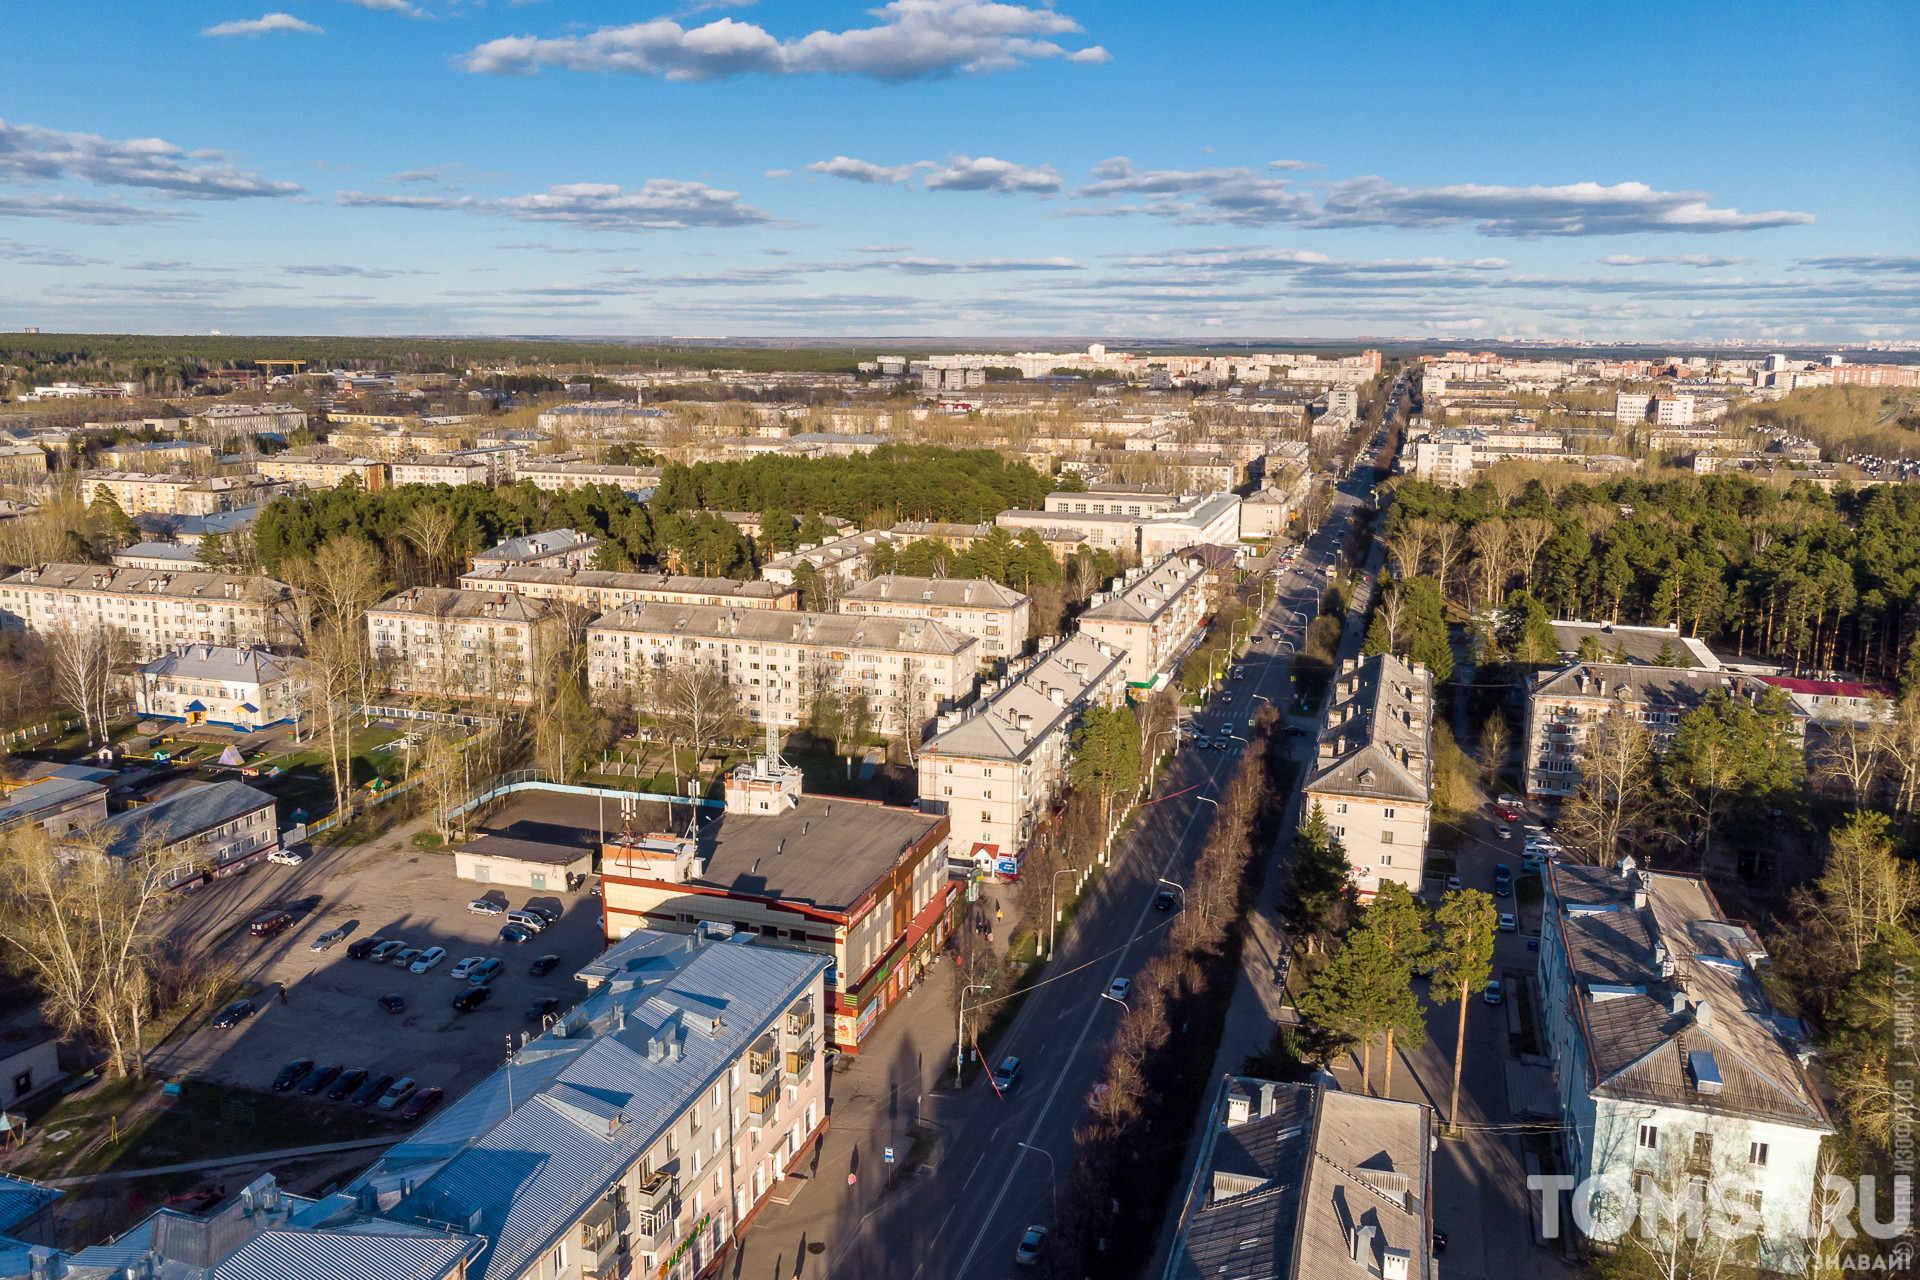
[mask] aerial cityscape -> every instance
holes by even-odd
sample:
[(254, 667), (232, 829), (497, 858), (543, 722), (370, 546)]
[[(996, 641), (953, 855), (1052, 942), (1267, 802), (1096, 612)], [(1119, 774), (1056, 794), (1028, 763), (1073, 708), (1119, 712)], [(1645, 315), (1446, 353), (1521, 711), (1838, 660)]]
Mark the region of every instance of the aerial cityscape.
[(1910, 10), (1868, 4), (1839, 39), (1807, 9), (1173, 8), (1125, 2), (366, 0), (82, 4), (13, 13), (0, 153), (0, 1280), (1327, 1280), (1815, 1280), (1913, 1269), (1920, 882), (1920, 149), (1903, 84), (1920, 44)]

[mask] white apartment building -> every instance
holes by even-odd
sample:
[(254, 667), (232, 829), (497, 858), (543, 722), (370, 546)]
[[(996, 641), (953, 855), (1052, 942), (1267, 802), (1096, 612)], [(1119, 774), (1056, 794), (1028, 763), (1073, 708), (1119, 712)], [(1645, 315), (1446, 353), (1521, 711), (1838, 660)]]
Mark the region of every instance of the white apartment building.
[(1303, 786), (1302, 821), (1316, 805), (1347, 853), (1353, 885), (1363, 898), (1371, 898), (1383, 881), (1397, 880), (1417, 895), (1421, 889), (1432, 807), (1431, 720), (1434, 713), (1431, 674), (1421, 665), (1383, 654), (1362, 660), (1343, 659), (1329, 699), (1327, 717), (1317, 733), (1317, 750)]
[(355, 456), (329, 446), (310, 446), (261, 458), (257, 464), (260, 475), (311, 488), (335, 488), (350, 478), (356, 479), (363, 489), (370, 491), (386, 488), (388, 468), (385, 463), (373, 459)]
[(978, 659), (985, 666), (1021, 654), (1025, 648), (1031, 613), (1031, 597), (987, 579), (923, 578), (889, 574), (872, 578), (840, 597), (838, 613), (880, 617), (929, 619), (979, 640)]
[(294, 693), (294, 662), (252, 646), (185, 645), (142, 666), (135, 675), (135, 706), (140, 717), (194, 724), (215, 724), (250, 732), (265, 726), (294, 720), (299, 714)]
[(1089, 608), (1079, 617), (1078, 632), (1127, 654), (1126, 680), (1135, 687), (1158, 686), (1186, 652), (1209, 611), (1206, 591), (1207, 565), (1198, 558), (1170, 556), (1149, 568), (1127, 570), (1117, 590), (1093, 594)]
[(290, 643), (299, 633), (299, 610), (305, 607), (291, 587), (271, 579), (213, 572), (157, 571), (71, 564), (50, 564), (29, 568), (0, 581), (0, 625), (40, 632), (57, 625), (86, 629), (101, 625), (124, 633), (140, 661), (149, 661), (186, 643), (251, 647)]
[(450, 431), (416, 431), (400, 425), (387, 427), (370, 423), (349, 426), (327, 435), (326, 444), (351, 456), (391, 463), (419, 455), (444, 453), (457, 449), (461, 442), (457, 433)]
[(589, 683), (596, 691), (622, 685), (637, 691), (676, 663), (694, 663), (720, 670), (734, 685), (747, 718), (757, 724), (798, 725), (817, 698), (850, 690), (867, 694), (877, 730), (886, 734), (921, 733), (936, 715), (972, 697), (978, 640), (930, 620), (873, 618), (840, 614), (637, 603), (606, 614), (588, 627)]
[(988, 869), (1017, 871), (1027, 842), (1063, 789), (1072, 752), (1072, 734), (1087, 707), (1115, 708), (1125, 703), (1125, 655), (1084, 634), (1052, 644), (988, 698), (963, 710), (941, 715), (935, 735), (919, 750), (918, 771), (922, 811), (948, 816), (955, 855), (985, 862)]
[(1193, 546), (1237, 547), (1241, 534), (1241, 497), (1230, 492), (1193, 495), (1170, 508), (1145, 518), (1139, 529), (1139, 551), (1143, 562), (1152, 562)]
[(866, 575), (866, 556), (880, 543), (904, 545), (904, 541), (886, 530), (853, 533), (813, 547), (804, 547), (766, 562), (761, 568), (761, 577), (790, 587), (797, 584), (800, 564), (807, 563), (816, 574), (825, 574), (842, 585), (851, 586)]
[(995, 515), (995, 524), (1012, 532), (1017, 536), (1021, 530), (1032, 529), (1045, 534), (1052, 531), (1063, 531), (1077, 536), (1088, 546), (1106, 549), (1122, 555), (1138, 555), (1143, 517), (1118, 512), (1096, 513), (1010, 509)]
[(490, 549), (475, 554), (472, 563), (473, 573), (503, 572), (510, 569), (540, 567), (579, 570), (589, 566), (601, 540), (567, 527), (525, 536), (503, 540)]
[(426, 587), (409, 589), (367, 611), (370, 645), (390, 690), (448, 698), (492, 697), (521, 703), (531, 700), (530, 683), (539, 663), (547, 657), (561, 621), (544, 602), (511, 593)]
[(1696, 421), (1696, 400), (1694, 396), (1685, 394), (1658, 397), (1646, 394), (1616, 393), (1615, 420), (1621, 424), (1635, 424), (1651, 422), (1659, 426), (1691, 426)]
[(129, 517), (145, 513), (174, 516), (203, 516), (259, 505), (292, 490), (293, 485), (256, 476), (216, 476), (196, 478), (188, 475), (115, 472), (83, 472), (80, 489), (90, 503), (104, 488)]
[(1638, 1188), (1643, 1175), (1669, 1197), (1696, 1184), (1742, 1202), (1763, 1223), (1759, 1244), (1761, 1265), (1796, 1275), (1819, 1173), (1819, 1149), (1834, 1127), (1758, 977), (1767, 952), (1751, 926), (1729, 922), (1703, 877), (1638, 869), (1628, 857), (1616, 869), (1551, 861), (1545, 866), (1539, 972), (1546, 1033), (1562, 1108), (1562, 1144), (1574, 1178), (1611, 1177)]
[(558, 600), (600, 613), (637, 602), (710, 605), (719, 607), (797, 610), (800, 606), (799, 590), (764, 580), (739, 580), (682, 575), (526, 566), (484, 569), (464, 575), (457, 583), (464, 591), (506, 591), (546, 600)]
[(549, 460), (521, 453), (513, 462), (513, 479), (528, 482), (544, 490), (559, 491), (604, 485), (612, 486), (643, 502), (652, 496), (662, 474), (662, 468), (618, 465), (575, 461)]
[(493, 455), (489, 451), (474, 450), (442, 453), (425, 453), (393, 461), (390, 468), (392, 483), (397, 486), (410, 484), (459, 486), (469, 484), (487, 485), (492, 482), (494, 471)]
[(305, 412), (290, 404), (275, 403), (271, 404), (213, 404), (192, 416), (193, 427), (222, 439), (241, 434), (254, 435), (265, 433), (286, 434), (306, 428), (308, 419)]

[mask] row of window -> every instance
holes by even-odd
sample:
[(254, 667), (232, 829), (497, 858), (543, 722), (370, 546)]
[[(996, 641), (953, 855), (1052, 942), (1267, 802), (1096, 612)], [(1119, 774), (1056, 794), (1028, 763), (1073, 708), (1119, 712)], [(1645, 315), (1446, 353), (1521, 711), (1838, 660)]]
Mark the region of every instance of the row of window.
[[(1703, 1166), (1711, 1164), (1714, 1138), (1710, 1132), (1694, 1131), (1692, 1137), (1690, 1160), (1694, 1164)], [(1659, 1127), (1651, 1123), (1640, 1123), (1637, 1143), (1640, 1149), (1648, 1151), (1659, 1151), (1660, 1136)], [(1768, 1165), (1769, 1143), (1750, 1140), (1747, 1164), (1753, 1167), (1764, 1168)]]

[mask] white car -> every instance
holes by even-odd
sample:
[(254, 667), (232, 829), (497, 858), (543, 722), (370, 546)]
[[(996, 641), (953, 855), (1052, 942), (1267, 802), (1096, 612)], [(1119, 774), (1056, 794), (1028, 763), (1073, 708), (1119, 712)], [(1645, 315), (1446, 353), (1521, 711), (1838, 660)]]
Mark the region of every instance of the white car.
[(416, 958), (410, 967), (412, 973), (423, 974), (444, 960), (447, 953), (444, 947), (435, 946), (427, 949)]
[(1048, 1233), (1048, 1228), (1042, 1225), (1034, 1225), (1027, 1229), (1016, 1249), (1015, 1260), (1016, 1264), (1030, 1268), (1036, 1264), (1040, 1250)]
[(475, 956), (461, 959), (452, 968), (450, 977), (456, 980), (464, 980), (470, 977), (473, 970), (485, 962), (486, 957)]
[(290, 849), (277, 849), (268, 855), (267, 860), (271, 863), (289, 866), (295, 866), (302, 865), (306, 859), (306, 854)]
[(1498, 931), (1512, 932), (1516, 930), (1516, 920), (1514, 915), (1510, 913), (1500, 913), (1498, 917)]
[(1124, 1003), (1130, 989), (1130, 980), (1123, 978), (1118, 978), (1111, 983), (1105, 994), (1109, 998)]
[(505, 905), (483, 898), (469, 901), (468, 910), (473, 913), (487, 915), (495, 915), (504, 914), (507, 909)]
[(1511, 839), (1512, 833), (1510, 827), (1503, 823), (1496, 825), (1496, 833), (1499, 839), (1503, 840), (1507, 840)]

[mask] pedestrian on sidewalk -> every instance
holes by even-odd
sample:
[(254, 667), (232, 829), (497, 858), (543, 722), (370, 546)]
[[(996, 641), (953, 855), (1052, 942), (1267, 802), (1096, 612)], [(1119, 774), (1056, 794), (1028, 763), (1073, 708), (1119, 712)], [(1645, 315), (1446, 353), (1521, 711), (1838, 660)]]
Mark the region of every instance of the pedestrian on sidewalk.
[(279, 984), (278, 993), (280, 1002), (284, 1005), (288, 1004), (287, 985), (283, 982)]

